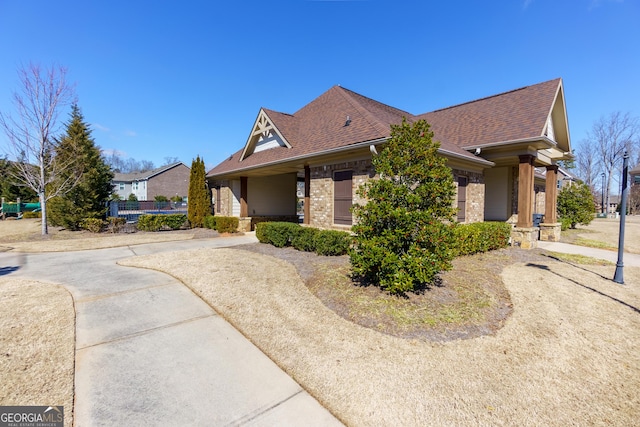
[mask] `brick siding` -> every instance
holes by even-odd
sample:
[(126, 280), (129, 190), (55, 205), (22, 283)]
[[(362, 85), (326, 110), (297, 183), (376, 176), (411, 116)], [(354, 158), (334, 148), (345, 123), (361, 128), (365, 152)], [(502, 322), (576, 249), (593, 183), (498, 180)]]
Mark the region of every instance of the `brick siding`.
[(179, 165), (152, 177), (147, 181), (147, 200), (154, 200), (155, 197), (160, 195), (165, 196), (170, 199), (176, 196), (187, 197), (190, 177), (190, 168), (183, 164), (179, 164)]

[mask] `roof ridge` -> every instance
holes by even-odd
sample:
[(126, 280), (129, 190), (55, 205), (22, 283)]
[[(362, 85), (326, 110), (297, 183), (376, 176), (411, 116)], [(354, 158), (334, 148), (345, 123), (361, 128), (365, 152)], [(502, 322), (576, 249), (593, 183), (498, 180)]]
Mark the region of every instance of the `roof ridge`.
[(377, 105), (397, 111), (401, 113), (405, 113), (409, 116), (413, 116), (412, 114), (367, 97), (356, 92), (340, 86), (335, 86), (340, 89), (341, 89), (340, 94), (346, 98), (349, 103), (361, 112), (369, 124), (382, 133), (386, 133), (389, 132), (389, 127), (381, 122), (370, 110), (359, 102), (355, 97), (360, 97), (372, 102)]
[(524, 90), (532, 87), (541, 85), (549, 83), (555, 81), (561, 81), (561, 78), (557, 78), (546, 81), (510, 90), (500, 93), (488, 96), (465, 102), (457, 104), (420, 114), (421, 115), (438, 112), (459, 107), (465, 105), (467, 105), (486, 100), (502, 96)]

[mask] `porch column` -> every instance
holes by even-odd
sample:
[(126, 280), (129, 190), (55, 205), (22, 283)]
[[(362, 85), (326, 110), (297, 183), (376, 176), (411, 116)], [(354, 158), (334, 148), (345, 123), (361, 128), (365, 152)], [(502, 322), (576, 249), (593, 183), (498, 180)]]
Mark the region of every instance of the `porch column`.
[(240, 201), (240, 218), (249, 217), (248, 211), (247, 196), (247, 187), (248, 177), (240, 177), (240, 186), (241, 186), (240, 190), (241, 194)]
[(307, 165), (305, 165), (304, 170), (304, 214), (303, 223), (308, 225), (310, 222), (310, 167)]
[(544, 222), (549, 224), (557, 222), (557, 177), (558, 165), (551, 165), (546, 167), (546, 175), (545, 198), (545, 217)]
[(545, 241), (560, 241), (561, 235), (561, 224), (557, 222), (557, 177), (558, 165), (551, 165), (547, 166), (545, 194), (545, 217), (544, 222), (540, 224), (540, 240)]
[(519, 156), (519, 172), (518, 195), (518, 214), (517, 227), (526, 228), (531, 228), (533, 225), (533, 211), (534, 169), (533, 165), (534, 157), (533, 155), (528, 154)]

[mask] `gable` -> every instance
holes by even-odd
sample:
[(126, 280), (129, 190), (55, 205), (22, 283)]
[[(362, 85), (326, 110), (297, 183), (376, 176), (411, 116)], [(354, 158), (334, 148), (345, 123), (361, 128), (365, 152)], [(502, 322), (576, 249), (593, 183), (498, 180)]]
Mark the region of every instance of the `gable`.
[(566, 112), (566, 107), (564, 101), (564, 95), (562, 83), (560, 82), (550, 111), (547, 120), (543, 134), (552, 141), (556, 142), (558, 150), (564, 152), (570, 152), (570, 142)]
[(241, 161), (255, 153), (275, 148), (282, 147), (292, 148), (291, 146), (269, 117), (265, 109), (261, 109), (255, 122), (244, 149), (240, 158)]

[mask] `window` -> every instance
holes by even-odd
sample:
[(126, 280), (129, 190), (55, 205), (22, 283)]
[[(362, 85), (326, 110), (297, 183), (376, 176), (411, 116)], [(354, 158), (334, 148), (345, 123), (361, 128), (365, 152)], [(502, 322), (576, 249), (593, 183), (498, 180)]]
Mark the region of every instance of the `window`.
[(125, 184), (123, 183), (119, 183), (119, 190), (125, 190)]
[(352, 215), (350, 209), (352, 205), (352, 171), (341, 171), (334, 174), (334, 224), (348, 225), (352, 225)]
[(468, 182), (467, 177), (457, 177), (458, 186), (457, 191), (458, 192), (457, 199), (458, 210), (457, 215), (457, 221), (463, 223), (466, 219), (466, 202), (467, 184)]

